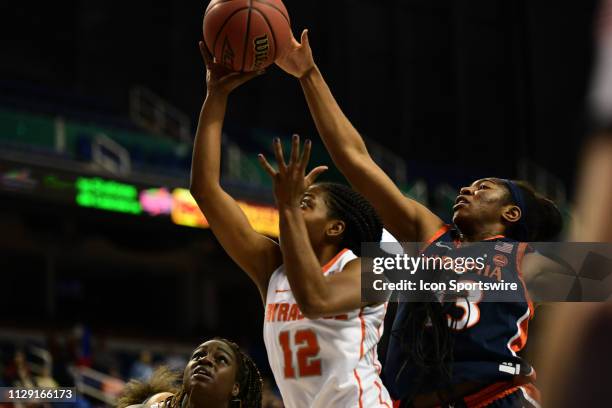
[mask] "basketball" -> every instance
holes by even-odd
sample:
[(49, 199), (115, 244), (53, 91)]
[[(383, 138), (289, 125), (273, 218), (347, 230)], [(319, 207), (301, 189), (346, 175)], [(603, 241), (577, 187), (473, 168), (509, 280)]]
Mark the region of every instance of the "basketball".
[(234, 71), (248, 72), (262, 69), (270, 65), (290, 48), (292, 36), (288, 12), (281, 0), (212, 0), (206, 9), (203, 24), (204, 38), (206, 45), (215, 58), (215, 61)]

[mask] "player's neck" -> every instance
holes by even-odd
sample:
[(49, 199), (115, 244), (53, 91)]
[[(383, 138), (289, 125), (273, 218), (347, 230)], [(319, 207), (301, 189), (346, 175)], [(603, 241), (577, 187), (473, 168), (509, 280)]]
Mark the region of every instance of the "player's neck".
[(316, 253), (317, 258), (319, 262), (322, 267), (328, 264), (342, 249), (340, 249), (335, 245), (323, 245)]
[(208, 398), (204, 398), (204, 400), (200, 401), (192, 395), (192, 396), (184, 399), (182, 405), (181, 403), (181, 408), (228, 408), (230, 404), (226, 401), (215, 401)]
[(461, 239), (462, 242), (478, 242), (493, 238), (494, 237), (504, 235), (504, 231), (503, 226), (498, 224), (494, 225), (484, 226), (473, 231), (470, 231), (466, 233), (462, 232)]

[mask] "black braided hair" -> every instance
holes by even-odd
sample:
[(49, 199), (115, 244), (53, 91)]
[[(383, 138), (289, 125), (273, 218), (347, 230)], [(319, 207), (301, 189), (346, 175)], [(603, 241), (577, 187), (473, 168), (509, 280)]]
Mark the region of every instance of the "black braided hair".
[(236, 380), (238, 382), (240, 390), (236, 397), (241, 403), (242, 408), (262, 408), (262, 396), (263, 380), (260, 371), (254, 362), (247, 354), (243, 352), (237, 344), (229, 340), (222, 338), (215, 338), (214, 340), (222, 341), (232, 348), (238, 360), (238, 372)]
[[(239, 394), (230, 402), (236, 405), (236, 408), (262, 408), (262, 397), (263, 379), (258, 368), (252, 359), (245, 353), (240, 348), (237, 344), (230, 340), (223, 338), (217, 337), (212, 340), (221, 341), (229, 346), (235, 354), (238, 364), (236, 381), (239, 385)], [(183, 400), (187, 395), (184, 383), (180, 390), (166, 406), (170, 408), (181, 408)]]
[(326, 192), (324, 199), (328, 207), (329, 216), (344, 221), (345, 225), (345, 230), (342, 237), (341, 246), (349, 249), (359, 257), (361, 253), (361, 242), (380, 242), (383, 228), (382, 222), (372, 205), (360, 194), (349, 187), (342, 184), (325, 182), (316, 184)]
[[(560, 233), (563, 227), (563, 221), (562, 216), (558, 208), (553, 202), (536, 191), (528, 182), (520, 180), (512, 180), (518, 186), (523, 194), (525, 210), (524, 221), (527, 227), (527, 241), (532, 242), (550, 241), (556, 238)], [(510, 238), (517, 239), (518, 232), (516, 230), (519, 225), (511, 225), (507, 227), (505, 235)], [(506, 204), (516, 204), (513, 200), (511, 192), (506, 187), (507, 191)]]
[[(417, 384), (414, 388), (415, 394), (419, 393), (420, 387), (427, 384), (438, 384), (439, 398), (446, 401), (452, 394), (452, 369), (454, 361), (454, 337), (452, 331), (455, 327), (449, 327), (447, 316), (455, 302), (440, 302), (435, 293), (431, 292), (425, 295), (429, 298), (424, 302), (414, 302), (410, 304), (410, 309), (400, 326), (392, 331), (391, 335), (398, 338), (402, 352), (406, 358), (396, 377), (390, 381), (399, 382), (401, 375), (408, 367), (416, 369), (419, 374), (416, 378), (410, 379)], [(432, 280), (438, 281), (449, 280), (448, 276), (443, 276), (441, 271), (428, 271), (433, 275)], [(409, 402), (417, 395), (407, 395), (401, 400)]]

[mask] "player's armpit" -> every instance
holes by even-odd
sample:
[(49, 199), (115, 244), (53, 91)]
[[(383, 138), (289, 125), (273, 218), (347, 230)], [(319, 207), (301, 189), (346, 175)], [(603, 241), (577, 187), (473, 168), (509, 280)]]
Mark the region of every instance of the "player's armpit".
[(269, 279), (274, 270), (282, 264), (282, 256), (279, 245), (275, 241), (255, 231), (249, 222), (246, 216), (235, 200), (220, 187), (210, 188), (200, 194), (193, 194), (195, 199), (210, 225), (211, 229), (226, 252), (249, 276), (256, 284), (265, 303), (265, 298)]

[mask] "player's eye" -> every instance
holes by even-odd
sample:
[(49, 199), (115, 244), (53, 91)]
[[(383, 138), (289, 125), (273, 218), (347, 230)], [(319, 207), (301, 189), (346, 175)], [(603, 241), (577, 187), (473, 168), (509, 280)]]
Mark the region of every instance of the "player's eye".
[(229, 360), (224, 356), (222, 355), (218, 357), (217, 360), (222, 363), (226, 365), (229, 364)]
[(478, 191), (479, 190), (487, 189), (488, 187), (487, 185), (483, 184), (482, 184), (478, 187)]
[(207, 352), (205, 351), (199, 351), (193, 355), (192, 359), (195, 360), (199, 359), (207, 355)]

